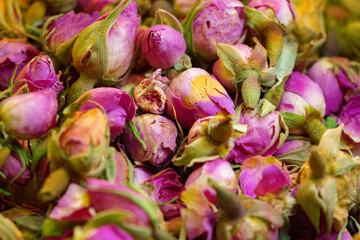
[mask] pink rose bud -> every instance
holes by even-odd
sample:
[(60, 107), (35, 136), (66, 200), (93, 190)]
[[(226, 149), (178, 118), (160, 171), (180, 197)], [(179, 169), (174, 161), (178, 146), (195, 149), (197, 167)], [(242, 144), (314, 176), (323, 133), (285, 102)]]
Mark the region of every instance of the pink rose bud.
[(326, 106), (323, 93), (321, 89), (318, 84), (311, 79), (305, 75), (299, 72), (293, 72), (290, 77), (287, 81), (285, 85), (285, 90), (281, 101), (278, 107), (278, 111), (283, 112), (288, 112), (303, 116), (306, 116), (308, 107), (311, 106), (321, 113), (321, 117), (325, 115), (325, 106)]
[(242, 136), (235, 140), (235, 145), (229, 154), (226, 159), (230, 161), (234, 161), (238, 163), (241, 163), (248, 158), (259, 155), (263, 156), (267, 156), (272, 154), (280, 147), (282, 143), (281, 138), (283, 138), (282, 132), (286, 132), (284, 129), (284, 125), (281, 115), (277, 112), (273, 111), (264, 116), (257, 114), (254, 116), (254, 111), (250, 110), (241, 113), (238, 123), (247, 125), (247, 130), (246, 135)]
[(125, 130), (122, 139), (126, 148), (133, 160), (141, 162), (147, 162), (158, 167), (168, 165), (175, 154), (176, 145), (177, 129), (174, 123), (170, 120), (160, 115), (144, 114), (134, 118), (133, 121), (139, 133), (141, 138), (145, 143), (145, 150), (141, 143), (127, 130)]
[(180, 177), (173, 168), (168, 168), (154, 175), (147, 179), (144, 183), (148, 192), (153, 200), (161, 204), (165, 204), (171, 201), (180, 196), (180, 195), (184, 188), (182, 183), (179, 180)]
[(152, 67), (165, 69), (170, 67), (174, 65), (181, 59), (185, 52), (186, 48), (186, 44), (184, 38), (181, 33), (177, 31), (173, 28), (167, 25), (156, 25), (151, 27), (144, 32), (141, 43), (141, 52), (145, 58)]
[(344, 128), (343, 129), (344, 133), (350, 137), (355, 143), (360, 143), (360, 94), (359, 94), (349, 98), (348, 102), (343, 107), (338, 120), (338, 124), (344, 124)]
[[(218, 159), (211, 161), (207, 162), (199, 168), (192, 172), (189, 176), (186, 181), (185, 186), (186, 187), (196, 182), (203, 175), (214, 180), (221, 186), (234, 190), (236, 190), (237, 183), (234, 171), (229, 162), (223, 159)], [(203, 190), (203, 191), (208, 200), (214, 204), (217, 204), (216, 197), (216, 192), (211, 186), (206, 183), (199, 187)]]
[(359, 77), (355, 71), (351, 68), (349, 60), (345, 58), (333, 57), (335, 58), (322, 58), (316, 61), (309, 69), (307, 75), (312, 79), (317, 83), (318, 83), (324, 95), (325, 100), (326, 104), (326, 115), (333, 114), (337, 113), (340, 109), (344, 102), (344, 97), (350, 93), (354, 90), (360, 85), (360, 81)]
[(164, 92), (169, 85), (170, 81), (167, 77), (161, 77), (161, 69), (157, 69), (152, 75), (152, 76), (141, 81), (139, 85), (134, 88), (134, 98), (137, 106), (145, 113), (161, 114), (165, 111), (166, 96)]
[(58, 104), (55, 93), (51, 90), (40, 90), (40, 91), (11, 96), (0, 103), (0, 122), (4, 123), (6, 133), (12, 138), (26, 140), (43, 136), (53, 127), (56, 125), (56, 120)]
[(247, 3), (249, 7), (254, 8), (263, 13), (266, 13), (267, 9), (272, 9), (274, 12), (278, 21), (287, 29), (291, 30), (295, 22), (295, 12), (292, 5), (290, 0), (251, 0)]
[(57, 96), (63, 89), (63, 83), (59, 80), (60, 72), (57, 76), (54, 69), (53, 64), (49, 56), (45, 55), (41, 55), (33, 58), (21, 71), (18, 75), (14, 81), (14, 83), (19, 82), (14, 89), (14, 93), (27, 83), (27, 88), (31, 92), (37, 91), (45, 89), (50, 89), (54, 91)]
[(242, 15), (243, 4), (237, 0), (211, 0), (210, 4), (199, 12), (195, 17), (192, 23), (192, 34), (193, 50), (195, 54), (199, 56), (205, 61), (213, 61), (217, 59), (217, 53), (214, 41), (218, 43), (236, 44), (240, 41), (244, 34), (244, 30), (245, 20)]
[(82, 101), (83, 97), (86, 97), (88, 93), (92, 97), (86, 101), (81, 107), (81, 111), (86, 111), (90, 109), (96, 108), (100, 108), (99, 105), (104, 109), (107, 115), (110, 129), (111, 139), (114, 139), (122, 133), (125, 127), (126, 120), (132, 120), (135, 115), (135, 105), (133, 100), (128, 93), (118, 88), (104, 87), (92, 89), (83, 94), (77, 101)]
[(116, 85), (127, 71), (131, 64), (134, 52), (135, 40), (140, 22), (140, 17), (137, 13), (137, 3), (126, 0), (114, 8), (113, 11), (107, 13), (98, 18), (95, 22), (86, 27), (79, 35), (76, 40), (73, 47), (72, 56), (75, 68), (80, 74), (80, 78), (71, 86), (67, 101), (69, 103), (76, 101), (79, 96), (99, 83), (109, 86)]
[(9, 39), (5, 38), (0, 41), (0, 92), (8, 88), (10, 78), (14, 72), (16, 65), (18, 64), (17, 70), (15, 76), (19, 73), (22, 69), (31, 59), (39, 54), (39, 50), (34, 46), (27, 42), (23, 39)]
[(292, 184), (285, 166), (283, 167), (281, 162), (272, 156), (264, 157), (257, 156), (248, 159), (243, 162), (241, 172), (239, 176), (240, 185), (242, 190), (244, 194), (254, 198), (257, 196), (263, 196), (267, 193), (275, 193), (275, 194), (285, 186)]
[[(74, 10), (70, 12), (53, 17), (49, 18), (44, 24), (42, 28), (42, 32), (43, 44), (45, 50), (51, 53), (59, 59), (62, 63), (67, 64), (71, 58), (71, 54), (73, 45), (79, 33), (86, 27), (95, 21), (99, 16), (99, 15), (96, 11), (93, 15), (82, 13), (75, 14)], [(71, 26), (71, 28), (68, 27)]]
[(215, 114), (220, 112), (234, 114), (235, 116), (234, 103), (222, 85), (208, 74), (205, 70), (198, 68), (191, 68), (174, 77), (165, 92), (168, 99), (171, 103), (167, 103), (166, 108), (167, 114), (171, 116), (172, 119), (176, 119), (182, 127), (189, 129), (196, 120), (208, 116), (214, 116)]

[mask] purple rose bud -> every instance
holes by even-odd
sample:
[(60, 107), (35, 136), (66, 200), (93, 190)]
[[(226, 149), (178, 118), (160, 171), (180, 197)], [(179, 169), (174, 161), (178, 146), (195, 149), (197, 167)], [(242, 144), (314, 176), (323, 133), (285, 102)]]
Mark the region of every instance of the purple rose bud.
[(242, 163), (246, 159), (257, 155), (266, 156), (273, 154), (280, 146), (281, 141), (281, 134), (283, 131), (282, 120), (281, 115), (277, 112), (273, 111), (262, 117), (258, 113), (253, 117), (254, 111), (250, 110), (241, 113), (238, 123), (247, 125), (247, 130), (246, 135), (242, 136), (235, 140), (235, 145), (229, 154), (226, 159), (229, 161), (234, 161), (238, 163)]
[(40, 91), (11, 96), (0, 103), (0, 121), (5, 125), (5, 131), (9, 134), (11, 138), (25, 140), (40, 137), (47, 133), (50, 129), (56, 125), (56, 119), (58, 104), (55, 93), (51, 90), (42, 90)]
[[(75, 14), (74, 10), (67, 13), (49, 18), (45, 23), (42, 29), (42, 34), (44, 49), (50, 52), (60, 60), (64, 63), (68, 63), (71, 57), (72, 46), (76, 39), (79, 33), (86, 27), (95, 21), (100, 15), (96, 12), (91, 15), (85, 13), (81, 13)], [(68, 27), (71, 26), (71, 28)]]
[(360, 84), (359, 76), (357, 75), (355, 71), (351, 68), (350, 63), (347, 59), (343, 58), (339, 58), (322, 58), (318, 60), (309, 68), (308, 73), (309, 77), (319, 84), (320, 87), (323, 92), (326, 104), (326, 114), (324, 115), (329, 115), (331, 113), (337, 113), (340, 109), (344, 101), (344, 97), (350, 93), (357, 88)]
[[(235, 88), (233, 83), (232, 80), (234, 77), (232, 73), (227, 69), (223, 62), (219, 59), (214, 63), (212, 70), (213, 70), (213, 74), (220, 83), (228, 90), (232, 92), (235, 92)], [(239, 54), (244, 57), (245, 60), (248, 60), (251, 56), (253, 52), (252, 48), (244, 44), (238, 44), (234, 45), (234, 48), (238, 50)]]
[(18, 91), (26, 82), (28, 90), (31, 92), (37, 91), (45, 89), (50, 89), (54, 91), (57, 96), (64, 88), (62, 83), (59, 78), (60, 74), (56, 75), (56, 73), (54, 69), (53, 64), (49, 56), (45, 55), (41, 55), (34, 58), (23, 68), (14, 81), (15, 82), (21, 82), (14, 87), (14, 92)]
[(182, 183), (178, 182), (180, 177), (173, 168), (168, 168), (152, 176), (143, 183), (147, 188), (147, 190), (153, 200), (161, 204), (167, 203), (176, 198), (179, 197), (184, 188)]
[(141, 43), (141, 52), (145, 58), (152, 67), (165, 69), (170, 67), (174, 65), (181, 59), (185, 52), (186, 48), (186, 44), (184, 38), (181, 33), (177, 31), (173, 28), (169, 26), (165, 25), (156, 25), (151, 27), (144, 32)]
[(276, 193), (285, 186), (292, 184), (285, 166), (282, 168), (282, 163), (272, 156), (264, 157), (257, 156), (248, 159), (243, 162), (241, 172), (239, 176), (240, 185), (244, 194), (254, 198), (257, 196), (263, 196), (267, 193)]
[(16, 65), (18, 64), (17, 70), (15, 76), (19, 73), (26, 64), (34, 57), (39, 54), (39, 50), (34, 46), (28, 43), (23, 39), (9, 39), (5, 38), (0, 41), (0, 92), (8, 88), (10, 78), (14, 72)]
[(127, 130), (125, 130), (122, 139), (125, 146), (130, 155), (135, 161), (144, 162), (148, 162), (153, 165), (159, 167), (168, 165), (175, 153), (176, 145), (177, 129), (174, 123), (170, 120), (160, 115), (144, 114), (134, 118), (133, 121), (141, 137), (145, 143), (146, 147), (143, 150), (141, 143)]
[(360, 143), (360, 94), (355, 96), (350, 97), (348, 101), (344, 106), (339, 116), (338, 123), (339, 124), (344, 124), (344, 128), (343, 129), (344, 133), (350, 137), (355, 143)]
[(5, 162), (1, 168), (0, 167), (0, 171), (4, 174), (6, 178), (4, 179), (0, 176), (0, 181), (5, 183), (7, 184), (11, 181), (16, 177), (18, 177), (14, 180), (14, 184), (15, 183), (22, 186), (27, 186), (30, 181), (30, 170), (28, 166), (25, 169), (19, 177), (18, 174), (22, 171), (23, 167), (21, 162), (19, 158), (15, 153), (11, 153), (7, 158)]
[(145, 113), (161, 114), (165, 111), (166, 96), (164, 92), (169, 85), (170, 81), (167, 77), (161, 77), (161, 69), (157, 69), (152, 75), (152, 76), (141, 81), (139, 85), (134, 88), (134, 98), (137, 106)]
[[(217, 113), (221, 112), (226, 113), (235, 114), (234, 103), (222, 85), (208, 74), (205, 70), (198, 68), (191, 68), (174, 77), (165, 92), (168, 99), (171, 103), (167, 103), (166, 108), (167, 114), (178, 121), (182, 127), (189, 129), (196, 120), (208, 116), (213, 116)], [(176, 116), (174, 113), (175, 110)]]
[(83, 104), (80, 111), (86, 111), (95, 108), (99, 108), (98, 104), (104, 109), (107, 114), (110, 129), (111, 139), (113, 139), (122, 133), (125, 127), (126, 120), (132, 120), (135, 115), (135, 104), (133, 100), (128, 93), (118, 88), (104, 87), (92, 89), (83, 94), (77, 101), (81, 101), (83, 97), (87, 97), (87, 94), (91, 94), (92, 97)]
[(271, 9), (273, 10), (279, 22), (286, 28), (290, 30), (293, 26), (295, 22), (295, 12), (291, 3), (290, 0), (251, 0), (247, 3), (249, 7), (254, 8), (263, 13), (266, 13), (266, 10), (270, 8)]
[(242, 15), (243, 4), (237, 0), (211, 0), (210, 5), (201, 10), (196, 16), (192, 24), (192, 32), (194, 53), (199, 56), (205, 61), (213, 61), (217, 59), (217, 53), (214, 41), (218, 43), (236, 44), (241, 40), (244, 34), (244, 29), (245, 21)]
[(303, 116), (307, 116), (307, 107), (311, 106), (321, 113), (321, 117), (325, 115), (325, 103), (324, 96), (321, 89), (318, 84), (305, 75), (299, 72), (293, 72), (290, 77), (287, 81), (285, 85), (285, 90), (281, 101), (278, 107), (278, 111), (283, 112), (287, 112)]

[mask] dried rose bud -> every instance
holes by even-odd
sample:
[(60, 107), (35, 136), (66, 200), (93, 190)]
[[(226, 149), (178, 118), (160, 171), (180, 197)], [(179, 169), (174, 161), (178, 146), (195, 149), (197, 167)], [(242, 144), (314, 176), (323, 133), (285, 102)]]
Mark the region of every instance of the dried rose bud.
[(264, 157), (256, 156), (258, 157), (247, 158), (243, 163), (241, 172), (239, 176), (240, 185), (242, 190), (244, 194), (254, 198), (258, 196), (263, 196), (267, 193), (275, 193), (275, 194), (285, 186), (291, 184), (290, 178), (286, 168), (281, 162), (272, 156)]
[[(89, 25), (95, 21), (100, 15), (96, 12), (91, 15), (85, 13), (81, 13), (75, 14), (74, 10), (70, 12), (52, 17), (48, 18), (48, 19), (44, 24), (42, 28), (42, 32), (43, 46), (46, 51), (50, 52), (59, 59), (62, 63), (67, 64), (71, 58), (71, 54), (73, 45), (77, 37), (82, 30)], [(71, 28), (68, 27), (71, 25)]]
[(242, 15), (243, 4), (237, 0), (211, 0), (210, 4), (201, 10), (195, 17), (192, 23), (192, 40), (194, 53), (199, 56), (205, 61), (213, 61), (217, 59), (217, 54), (214, 42), (220, 43), (235, 44), (240, 42), (245, 32), (244, 30), (245, 20)]
[(182, 183), (178, 181), (180, 177), (173, 168), (168, 168), (154, 175), (147, 179), (144, 183), (148, 192), (153, 200), (161, 204), (165, 204), (178, 197), (179, 197), (184, 188)]
[[(191, 68), (174, 77), (165, 92), (168, 99), (171, 103), (167, 103), (166, 108), (167, 114), (178, 121), (182, 127), (189, 129), (196, 120), (208, 116), (212, 116), (219, 112), (235, 114), (234, 105), (232, 100), (222, 85), (208, 74), (205, 70), (198, 68)], [(176, 116), (174, 113), (175, 110)]]
[(167, 25), (156, 25), (151, 27), (144, 32), (141, 43), (141, 52), (145, 58), (152, 67), (165, 69), (170, 67), (176, 64), (181, 58), (184, 54), (186, 49), (186, 44), (184, 38), (181, 33), (177, 31), (173, 28)]
[(289, 31), (294, 26), (295, 20), (295, 12), (291, 3), (290, 0), (251, 0), (247, 3), (249, 7), (254, 8), (261, 12), (266, 14), (267, 9), (271, 9), (273, 10), (278, 21)]
[(322, 91), (318, 84), (305, 75), (299, 72), (293, 72), (285, 84), (285, 90), (277, 109), (283, 116), (286, 123), (289, 127), (290, 133), (295, 134), (307, 133), (313, 143), (318, 144), (322, 135), (326, 131), (326, 126), (322, 123), (322, 119), (325, 114), (326, 105)]
[(78, 101), (82, 101), (83, 97), (85, 97), (89, 94), (92, 96), (81, 106), (81, 111), (86, 111), (90, 109), (96, 108), (100, 108), (99, 105), (104, 109), (107, 115), (110, 131), (111, 139), (113, 139), (121, 134), (125, 128), (126, 120), (132, 120), (135, 115), (135, 106), (134, 102), (128, 93), (118, 88), (104, 87), (99, 88), (91, 89), (79, 97)]
[(145, 149), (143, 149), (142, 144), (127, 130), (125, 130), (122, 139), (126, 148), (133, 160), (141, 162), (147, 162), (155, 166), (165, 166), (169, 164), (175, 153), (176, 145), (177, 130), (175, 124), (170, 120), (160, 115), (144, 114), (134, 118), (133, 121), (139, 133), (141, 138), (145, 143)]
[(19, 73), (26, 64), (34, 57), (39, 54), (39, 50), (34, 46), (27, 42), (23, 39), (9, 39), (5, 38), (0, 41), (0, 56), (1, 54), (0, 63), (0, 92), (8, 88), (10, 78), (14, 72), (16, 65), (18, 64), (17, 70), (15, 76)]
[(50, 89), (54, 91), (57, 96), (64, 88), (62, 83), (59, 78), (60, 74), (56, 75), (56, 73), (54, 69), (53, 64), (49, 56), (45, 55), (41, 55), (34, 58), (24, 67), (15, 79), (13, 83), (19, 82), (14, 89), (14, 93), (25, 84), (27, 84), (27, 89), (31, 92), (37, 91), (45, 89)]
[(145, 113), (161, 114), (165, 111), (166, 96), (164, 92), (170, 82), (166, 77), (161, 77), (161, 69), (157, 69), (152, 75), (152, 76), (141, 81), (139, 85), (134, 88), (134, 98), (137, 106)]
[(11, 96), (0, 103), (0, 121), (5, 125), (5, 132), (12, 138), (25, 140), (40, 137), (46, 134), (50, 129), (56, 125), (56, 120), (58, 104), (55, 93), (51, 90), (40, 90), (40, 91)]
[[(233, 82), (232, 81), (234, 77), (232, 73), (229, 71), (221, 60), (222, 59), (218, 59), (214, 64), (212, 70), (213, 70), (213, 74), (220, 83), (228, 90), (232, 92), (235, 92), (235, 87)], [(244, 60), (248, 60), (251, 56), (253, 52), (251, 48), (244, 44), (238, 44), (234, 45), (234, 47), (239, 53), (240, 55), (244, 57)]]
[(76, 70), (80, 73), (80, 78), (71, 86), (67, 102), (70, 103), (76, 101), (79, 96), (99, 83), (110, 86), (118, 83), (120, 78), (124, 75), (129, 68), (131, 64), (134, 52), (135, 40), (141, 19), (137, 13), (136, 3), (127, 0), (117, 6), (114, 10), (103, 15), (87, 27), (80, 33), (75, 42), (73, 47), (72, 56)]
[(324, 96), (326, 104), (326, 111), (325, 115), (329, 115), (331, 113), (337, 113), (340, 109), (344, 102), (344, 97), (350, 93), (354, 90), (360, 85), (360, 81), (359, 77), (355, 71), (351, 68), (350, 63), (348, 59), (335, 57), (333, 58), (322, 58), (316, 61), (309, 69), (307, 73), (309, 77), (319, 84)]
[(250, 110), (246, 110), (244, 113), (240, 113), (240, 117), (238, 123), (247, 125), (247, 130), (246, 135), (242, 136), (235, 140), (235, 145), (229, 154), (226, 159), (230, 161), (235, 161), (238, 163), (242, 163), (245, 159), (259, 155), (263, 156), (267, 156), (272, 154), (280, 147), (282, 143), (285, 139), (287, 135), (283, 136), (282, 132), (286, 132), (285, 125), (281, 116), (278, 112), (273, 111), (264, 116), (257, 114), (253, 117), (254, 111)]
[(73, 116), (69, 117), (63, 122), (58, 130), (53, 132), (50, 138), (48, 148), (48, 157), (51, 163), (53, 169), (65, 168), (71, 173), (73, 178), (85, 179), (94, 176), (99, 176), (105, 166), (109, 141), (109, 130), (106, 115), (99, 109), (95, 108), (84, 112), (76, 112)]

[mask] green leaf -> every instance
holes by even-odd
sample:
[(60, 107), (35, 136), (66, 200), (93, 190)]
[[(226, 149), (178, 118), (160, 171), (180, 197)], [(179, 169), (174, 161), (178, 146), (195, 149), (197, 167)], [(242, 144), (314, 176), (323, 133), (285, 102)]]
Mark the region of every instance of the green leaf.
[(48, 218), (44, 220), (44, 221), (42, 229), (42, 233), (44, 237), (56, 236), (60, 236), (67, 230), (82, 222), (63, 221), (59, 222)]
[(33, 231), (41, 231), (43, 223), (45, 219), (45, 217), (41, 215), (35, 214), (37, 215), (23, 216), (17, 217), (12, 220), (19, 226), (26, 229)]
[(346, 158), (336, 159), (336, 161), (331, 163), (330, 167), (334, 175), (335, 176), (339, 176), (344, 174), (348, 172), (352, 169), (360, 165), (360, 158), (358, 157), (354, 157), (356, 158)]
[(187, 48), (187, 53), (191, 56), (195, 55), (194, 54), (193, 42), (192, 31), (192, 25), (193, 21), (198, 13), (204, 8), (210, 5), (211, 1), (207, 0), (200, 0), (193, 8), (186, 17), (183, 22), (182, 25), (184, 33), (184, 38), (186, 42)]
[(333, 221), (334, 212), (338, 198), (337, 199), (337, 194), (336, 183), (335, 178), (331, 177), (327, 177), (320, 180), (319, 189), (319, 196), (323, 204), (320, 204), (321, 207), (324, 214), (326, 218), (327, 227), (327, 231), (328, 235), (331, 232)]
[(134, 123), (130, 120), (126, 120), (126, 128), (135, 138), (141, 145), (143, 150), (146, 150), (146, 145), (143, 139), (141, 138), (137, 128)]
[(306, 178), (305, 178), (300, 184), (297, 196), (297, 199), (300, 205), (303, 209), (312, 223), (316, 230), (319, 232), (320, 217), (321, 209), (318, 199), (318, 194), (316, 186), (310, 179)]
[(184, 32), (181, 24), (177, 18), (175, 16), (168, 12), (160, 8), (155, 11), (154, 21), (152, 26), (157, 25), (163, 24), (161, 25), (167, 25), (173, 28), (182, 34), (184, 34)]
[(281, 54), (277, 61), (275, 66), (276, 70), (276, 76), (277, 74), (278, 83), (275, 85), (277, 86), (282, 83), (285, 77), (291, 74), (295, 65), (298, 43), (291, 39), (287, 37), (285, 37)]
[(203, 136), (198, 138), (194, 141), (186, 146), (184, 152), (182, 156), (172, 160), (173, 164), (176, 166), (186, 166), (190, 165), (193, 160), (194, 159), (207, 156), (216, 155), (218, 154), (216, 144), (212, 141), (207, 136)]
[(289, 128), (301, 128), (303, 125), (306, 119), (306, 117), (299, 115), (287, 112), (280, 112), (280, 113), (283, 117), (286, 124)]
[(91, 228), (95, 228), (104, 225), (113, 223), (114, 224), (122, 224), (120, 223), (128, 217), (129, 217), (129, 213), (123, 212), (119, 210), (107, 210), (99, 213), (86, 224), (86, 227)]
[(285, 32), (281, 25), (273, 21), (260, 12), (255, 9), (245, 6), (243, 11), (245, 16), (247, 20), (246, 22), (248, 27), (252, 29), (256, 38), (258, 38), (262, 44), (266, 48), (267, 52), (270, 62), (270, 66), (275, 66), (276, 63), (281, 54), (283, 47), (283, 36)]

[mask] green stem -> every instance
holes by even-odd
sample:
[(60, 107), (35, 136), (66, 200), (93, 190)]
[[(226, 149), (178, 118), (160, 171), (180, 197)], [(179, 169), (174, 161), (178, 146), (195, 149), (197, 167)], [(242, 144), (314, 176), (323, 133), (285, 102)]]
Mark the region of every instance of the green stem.
[(309, 135), (311, 141), (315, 144), (319, 144), (321, 137), (327, 129), (325, 125), (321, 122), (321, 119), (317, 118), (314, 117), (314, 118), (311, 117), (307, 119), (306, 120), (303, 127), (304, 131)]
[(84, 93), (89, 90), (93, 89), (96, 84), (98, 83), (99, 79), (83, 74), (81, 74), (79, 78), (73, 83), (69, 91), (69, 93), (67, 99), (67, 105), (68, 105), (74, 102)]
[(64, 168), (59, 168), (50, 174), (46, 179), (43, 185), (38, 194), (38, 197), (41, 201), (46, 202), (50, 201), (61, 195), (66, 189), (70, 182), (70, 176), (68, 171)]

